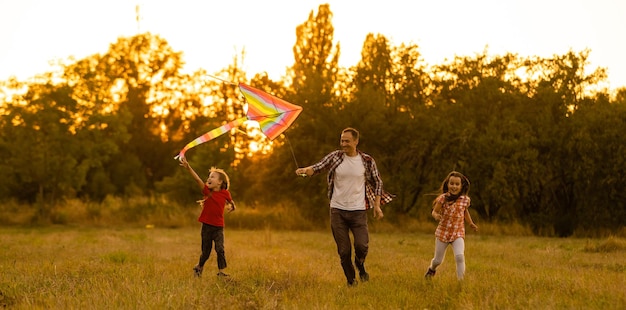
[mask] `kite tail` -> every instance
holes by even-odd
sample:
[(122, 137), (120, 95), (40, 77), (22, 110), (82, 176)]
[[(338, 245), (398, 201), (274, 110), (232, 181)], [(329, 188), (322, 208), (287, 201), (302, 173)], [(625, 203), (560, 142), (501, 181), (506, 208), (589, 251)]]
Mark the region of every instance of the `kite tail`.
[(182, 160), (185, 156), (185, 152), (190, 149), (200, 144), (204, 143), (213, 139), (229, 131), (234, 128), (239, 126), (248, 119), (246, 117), (242, 117), (210, 131), (202, 135), (190, 142), (180, 151), (178, 155), (173, 158), (177, 160)]

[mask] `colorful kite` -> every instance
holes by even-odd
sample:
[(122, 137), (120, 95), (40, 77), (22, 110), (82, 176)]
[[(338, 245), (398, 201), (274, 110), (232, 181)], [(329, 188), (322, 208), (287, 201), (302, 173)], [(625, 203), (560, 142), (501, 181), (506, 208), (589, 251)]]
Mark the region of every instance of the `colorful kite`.
[(245, 117), (239, 118), (212, 130), (193, 140), (184, 147), (175, 158), (180, 160), (184, 157), (187, 150), (221, 135), (240, 125), (247, 120), (255, 121), (259, 123), (261, 131), (266, 135), (268, 139), (273, 140), (286, 130), (295, 120), (302, 110), (302, 107), (295, 105), (257, 89), (239, 82), (238, 85), (248, 104), (248, 109)]

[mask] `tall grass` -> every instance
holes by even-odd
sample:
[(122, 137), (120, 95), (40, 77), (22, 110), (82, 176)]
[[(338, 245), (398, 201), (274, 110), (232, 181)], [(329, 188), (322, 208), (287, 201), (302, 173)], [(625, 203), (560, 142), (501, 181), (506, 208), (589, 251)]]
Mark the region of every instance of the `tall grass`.
[[(198, 204), (184, 205), (170, 201), (161, 196), (134, 198), (108, 197), (100, 203), (72, 199), (58, 203), (49, 210), (46, 218), (41, 218), (36, 205), (20, 204), (14, 201), (0, 203), (0, 225), (17, 226), (64, 225), (68, 226), (123, 227), (151, 226), (165, 228), (175, 228), (188, 227), (196, 223), (201, 208)], [(273, 206), (249, 206), (239, 203), (237, 211), (226, 214), (227, 225), (239, 229), (259, 230), (268, 227), (277, 230), (288, 230), (311, 231), (329, 228), (328, 212), (319, 212), (322, 216), (313, 219), (305, 217), (298, 209), (288, 205), (280, 204)], [(433, 221), (425, 221), (386, 211), (385, 220), (370, 223), (371, 229), (380, 232), (403, 232), (432, 233), (435, 227)], [(483, 234), (527, 236), (532, 235), (530, 228), (514, 223), (500, 224), (479, 222)], [(625, 230), (620, 236), (626, 236)], [(327, 205), (319, 207), (327, 209)]]
[[(40, 212), (37, 205), (20, 204), (14, 201), (6, 201), (0, 204), (0, 225), (16, 226), (41, 225), (55, 225), (107, 227), (133, 227), (149, 225), (154, 227), (177, 228), (186, 227), (195, 224), (202, 207), (197, 204), (183, 205), (175, 201), (171, 201), (160, 194), (148, 197), (140, 196), (125, 198), (108, 196), (102, 203), (72, 199), (58, 203), (45, 212)], [(272, 206), (250, 206), (237, 202), (238, 211), (226, 215), (226, 224), (233, 228), (256, 230), (268, 227), (277, 230), (313, 231), (328, 228), (329, 223), (327, 206), (320, 206), (321, 209), (313, 219), (311, 215), (306, 216), (295, 206), (282, 203)], [(416, 217), (385, 211), (385, 220), (371, 222), (371, 228), (377, 232), (395, 232), (432, 233), (436, 227), (430, 216), (429, 208), (426, 213)], [(529, 226), (516, 223), (497, 223), (481, 222), (478, 216), (474, 214), (474, 220), (479, 224), (482, 235), (532, 236), (533, 232)], [(626, 237), (626, 226), (616, 230), (608, 230), (600, 227), (591, 232), (581, 229), (575, 230), (573, 236), (578, 238), (591, 237), (599, 238), (611, 236)]]
[(0, 228), (0, 307), (17, 309), (334, 309), (626, 309), (626, 240), (615, 237), (604, 239), (564, 239), (468, 234), (466, 242), (467, 275), (463, 283), (456, 280), (454, 259), (450, 251), (433, 279), (428, 282), (422, 277), (435, 250), (433, 233), (371, 232), (370, 251), (366, 264), (371, 277), (370, 281), (351, 288), (346, 286), (330, 231), (278, 231), (267, 225), (260, 229), (242, 230), (226, 226), (226, 252), (231, 276), (229, 280), (217, 279), (215, 254), (208, 260), (203, 277), (194, 279), (191, 268), (196, 264), (200, 246), (199, 225), (193, 224), (174, 229), (162, 228), (147, 229), (142, 227), (110, 228), (78, 227)]

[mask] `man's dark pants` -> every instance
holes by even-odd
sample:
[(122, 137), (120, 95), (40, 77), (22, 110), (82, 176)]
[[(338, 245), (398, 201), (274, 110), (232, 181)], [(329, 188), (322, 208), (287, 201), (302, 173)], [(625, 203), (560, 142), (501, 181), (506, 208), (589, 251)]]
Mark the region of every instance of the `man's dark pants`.
[(353, 211), (347, 211), (334, 208), (331, 208), (330, 213), (331, 228), (337, 247), (338, 252), (343, 270), (348, 282), (353, 283), (356, 277), (354, 265), (351, 262), (352, 248), (350, 237), (351, 230), (354, 240), (355, 258), (354, 263), (361, 273), (365, 273), (364, 262), (368, 252), (368, 248), (369, 238), (367, 222), (367, 214), (365, 210)]

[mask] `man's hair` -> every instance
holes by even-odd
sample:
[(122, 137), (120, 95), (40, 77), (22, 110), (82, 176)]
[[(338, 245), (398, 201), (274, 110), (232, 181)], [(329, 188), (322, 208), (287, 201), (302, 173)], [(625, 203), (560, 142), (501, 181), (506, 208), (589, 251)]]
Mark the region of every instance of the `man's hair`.
[(221, 189), (228, 189), (230, 184), (229, 178), (225, 171), (223, 169), (212, 167), (209, 171), (209, 176), (210, 174), (210, 173), (215, 172), (219, 174), (219, 178), (222, 182), (221, 187)]
[(355, 140), (358, 140), (359, 138), (359, 131), (357, 129), (350, 127), (346, 128), (342, 131), (342, 134), (348, 132), (350, 132)]

